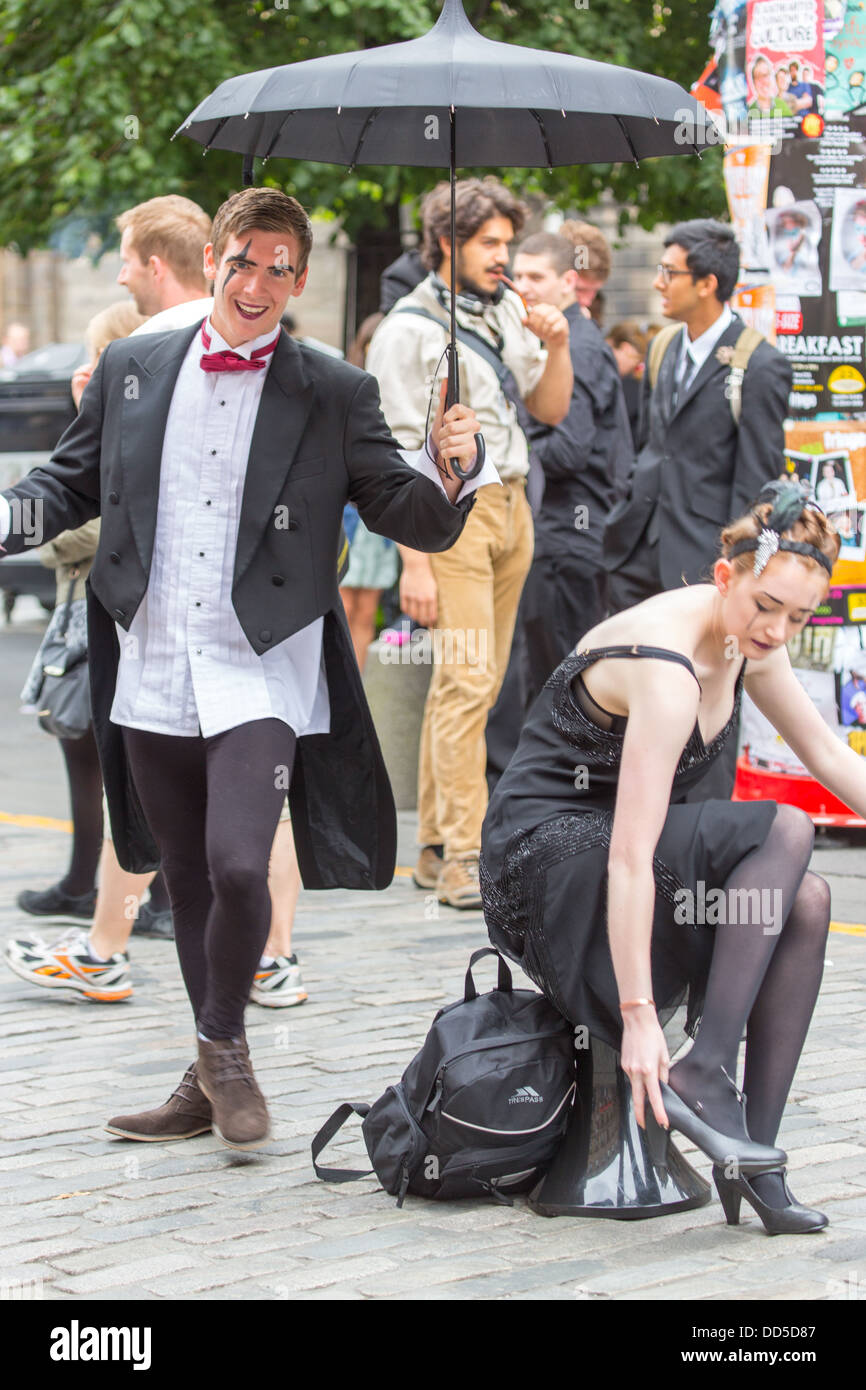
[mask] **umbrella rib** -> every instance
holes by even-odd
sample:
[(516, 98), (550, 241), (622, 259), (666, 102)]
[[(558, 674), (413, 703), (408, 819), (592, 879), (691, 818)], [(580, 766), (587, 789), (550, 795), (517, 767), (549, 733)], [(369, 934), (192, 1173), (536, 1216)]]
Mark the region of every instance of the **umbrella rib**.
[(223, 126), (227, 123), (228, 117), (223, 117), (218, 123), (215, 129), (209, 139), (203, 151), (203, 157), (208, 153), (214, 141), (222, 130)]
[(296, 110), (288, 111), (280, 124), (263, 157), (263, 162), (269, 159), (270, 155), (282, 133), (286, 123), (290, 118), (296, 114)]
[(552, 173), (553, 163), (553, 159), (548, 137), (542, 116), (537, 110), (530, 108), (531, 115), (534, 117), (540, 129), (547, 158), (548, 171)]
[(635, 167), (639, 169), (639, 162), (634, 145), (629, 133), (624, 124), (622, 119), (617, 115), (615, 119), (621, 130), (630, 150)]
[(349, 174), (353, 172), (358, 160), (363, 142), (370, 127), (380, 113), (382, 108), (373, 108), (368, 114), (363, 127), (360, 133), (348, 170)]

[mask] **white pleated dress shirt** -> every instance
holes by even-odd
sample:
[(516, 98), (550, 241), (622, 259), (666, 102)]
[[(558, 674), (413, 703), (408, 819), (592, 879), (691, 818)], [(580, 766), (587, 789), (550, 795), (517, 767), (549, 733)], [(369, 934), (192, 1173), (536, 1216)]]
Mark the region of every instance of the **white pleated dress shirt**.
[[(118, 627), (120, 654), (117, 684), (110, 717), (116, 724), (169, 735), (210, 737), (249, 721), (275, 717), (289, 724), (297, 736), (330, 731), (330, 711), (322, 645), (323, 619), (319, 618), (266, 653), (258, 655), (247, 640), (232, 604), (231, 591), (242, 498), (251, 440), (270, 357), (264, 370), (208, 373), (201, 369), (202, 339), (197, 333), (180, 368), (168, 416), (162, 454), (155, 540), (148, 588), (128, 631)], [(274, 340), (273, 330), (233, 350), (245, 357)], [(208, 321), (212, 353), (230, 348)]]
[[(162, 455), (155, 538), (148, 588), (128, 631), (118, 627), (120, 656), (116, 689), (110, 717), (115, 724), (169, 735), (210, 737), (252, 720), (276, 717), (289, 725), (297, 736), (330, 732), (330, 709), (323, 650), (322, 616), (266, 653), (258, 655), (247, 640), (232, 604), (231, 591), (242, 497), (250, 447), (261, 394), (272, 357), (268, 356), (264, 370), (208, 373), (201, 369), (202, 337), (197, 333), (180, 368), (168, 416)], [(438, 474), (423, 452), (401, 451), (406, 462), (442, 486)], [(462, 488), (460, 497), (499, 478), (490, 464)], [(273, 340), (274, 330), (232, 350), (246, 357)], [(211, 353), (230, 347), (208, 321)]]

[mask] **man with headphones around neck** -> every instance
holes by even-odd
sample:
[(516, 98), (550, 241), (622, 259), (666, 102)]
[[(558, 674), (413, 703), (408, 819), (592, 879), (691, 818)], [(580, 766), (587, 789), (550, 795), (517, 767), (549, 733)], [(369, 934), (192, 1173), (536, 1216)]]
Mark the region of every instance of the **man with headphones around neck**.
[[(573, 384), (568, 321), (556, 307), (540, 304), (527, 310), (517, 294), (502, 285), (511, 243), (524, 224), (527, 210), (501, 182), (490, 178), (458, 181), (456, 197), (456, 311), (462, 399), (473, 407), (502, 484), (480, 487), (464, 533), (446, 558), (400, 548), (403, 566), (399, 596), (405, 613), (432, 630), (433, 672), (425, 708), (419, 760), (419, 859), (413, 876), (417, 886), (436, 891), (439, 900), (457, 908), (481, 908), (478, 863), (482, 822), (487, 805), (485, 725), (507, 667), (519, 599), (532, 557), (533, 531), (526, 491), (528, 445), (517, 415), (520, 402), (545, 424), (557, 425), (568, 412)], [(429, 404), (447, 370), (443, 354), (448, 340), (451, 262), (449, 184), (439, 184), (423, 204), (423, 261), (430, 275), (395, 304), (372, 338), (366, 366), (379, 380), (383, 412), (393, 433), (402, 444), (426, 439)]]

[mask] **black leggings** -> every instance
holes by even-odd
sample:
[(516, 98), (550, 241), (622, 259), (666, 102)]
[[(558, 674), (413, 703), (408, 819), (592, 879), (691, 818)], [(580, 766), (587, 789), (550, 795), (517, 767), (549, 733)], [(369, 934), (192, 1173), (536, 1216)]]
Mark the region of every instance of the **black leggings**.
[(73, 829), (72, 849), (69, 867), (59, 886), (71, 896), (82, 896), (93, 891), (101, 852), (103, 831), (102, 792), (102, 779), (97, 747), (91, 727), (80, 739), (59, 739), (65, 763), (68, 781)]
[(293, 766), (297, 738), (284, 721), (270, 718), (244, 723), (211, 738), (163, 735), (124, 727), (123, 735), (130, 766), (142, 806), (160, 852), (162, 870), (170, 896), (179, 961), (198, 1030), (212, 1040), (243, 1036), (245, 1005), (270, 927), (271, 903), (267, 882), (270, 851)]

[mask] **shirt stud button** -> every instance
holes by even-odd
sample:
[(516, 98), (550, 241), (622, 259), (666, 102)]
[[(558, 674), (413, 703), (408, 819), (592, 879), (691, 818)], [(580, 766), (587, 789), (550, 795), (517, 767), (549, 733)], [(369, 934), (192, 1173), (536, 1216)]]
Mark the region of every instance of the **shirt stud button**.
[(217, 450), (215, 449), (213, 449), (210, 451), (212, 456), (215, 456), (217, 452)]
[(199, 557), (204, 557), (205, 553), (206, 552), (199, 552)]

